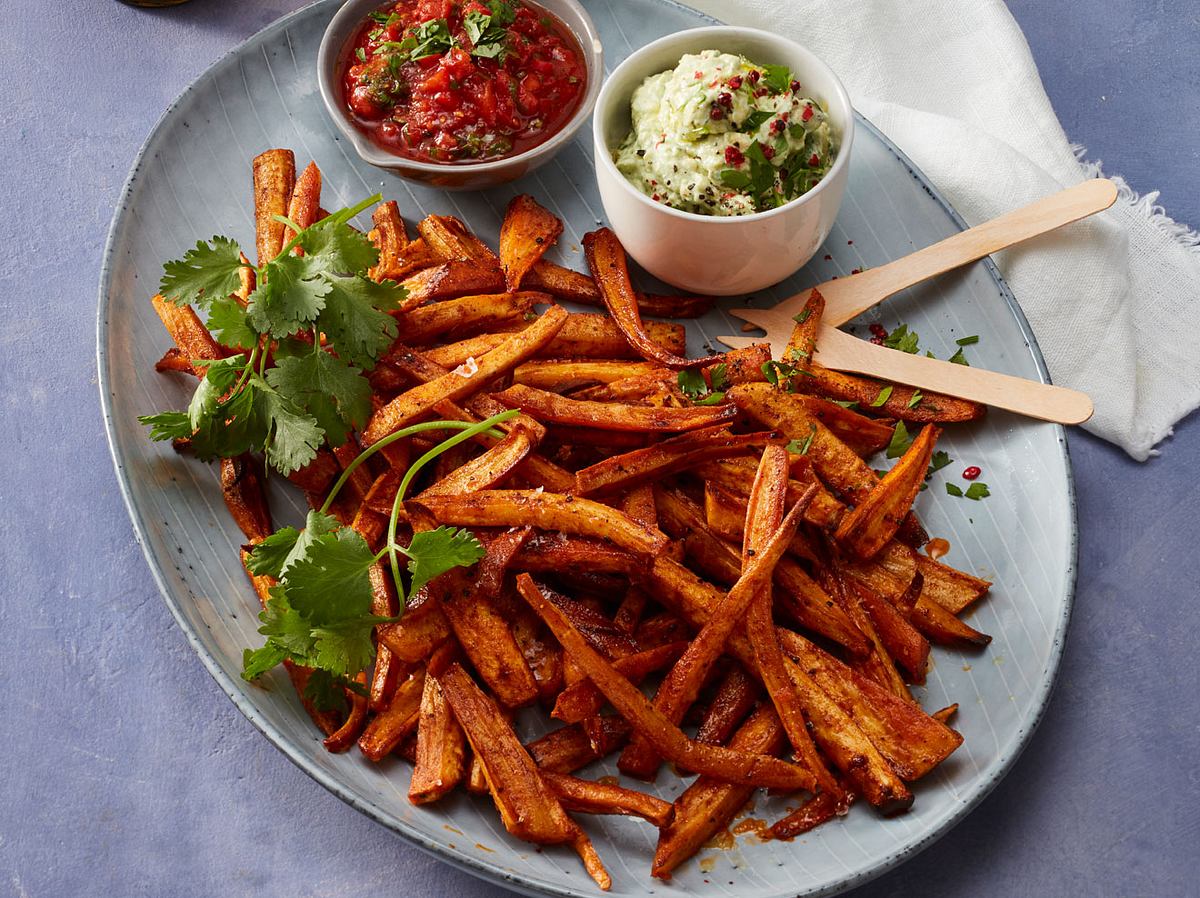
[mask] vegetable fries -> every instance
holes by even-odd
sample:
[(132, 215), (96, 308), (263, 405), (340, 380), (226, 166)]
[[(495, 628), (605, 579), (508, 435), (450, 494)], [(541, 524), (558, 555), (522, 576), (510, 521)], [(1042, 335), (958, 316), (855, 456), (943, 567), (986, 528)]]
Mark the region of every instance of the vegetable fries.
[[(810, 363), (823, 302), (815, 295), (798, 321), (787, 358), (775, 361), (760, 347), (715, 358), (687, 359), (682, 327), (642, 315), (703, 312), (705, 299), (642, 296), (631, 284), (621, 243), (603, 227), (584, 238), (591, 276), (543, 259), (564, 225), (530, 196), (509, 204), (496, 252), (455, 218), (428, 216), (411, 234), (395, 202), (368, 203), (330, 214), (321, 209), (321, 172), (312, 163), (298, 175), (291, 151), (270, 149), (253, 163), (257, 266), (230, 239), (213, 238), (167, 266), (155, 307), (174, 344), (156, 368), (197, 385), (188, 410), (145, 416), (153, 437), (220, 466), (220, 493), (247, 541), (240, 557), (261, 605), (265, 645), (246, 652), (244, 677), (253, 679), (282, 663), (331, 752), (357, 748), (370, 763), (398, 754), (414, 761), (408, 795), (413, 804), (432, 804), (459, 787), (489, 794), (507, 831), (521, 840), (572, 847), (602, 890), (612, 882), (578, 815), (624, 814), (660, 831), (650, 873), (666, 878), (731, 821), (759, 787), (798, 795), (799, 808), (770, 829), (785, 840), (841, 815), (856, 798), (888, 817), (912, 805), (911, 783), (937, 768), (963, 741), (947, 724), (956, 706), (926, 714), (908, 688), (924, 681), (932, 643), (957, 651), (978, 649), (989, 639), (956, 617), (988, 592), (989, 583), (919, 552), (927, 537), (912, 508), (932, 469), (939, 425), (977, 417), (981, 409), (948, 396), (922, 400), (900, 386), (836, 377)], [(616, 768), (634, 779), (700, 774), (672, 805), (628, 786), (575, 777), (584, 767), (617, 754)], [(269, 466), (304, 490), (312, 509), (303, 528), (274, 528), (264, 489)], [(528, 714), (547, 713), (563, 726), (524, 742)], [(899, 460), (882, 475), (866, 459), (884, 450)], [(373, 204), (372, 229), (364, 236), (349, 221)], [(560, 300), (605, 306), (607, 315), (570, 312)]]

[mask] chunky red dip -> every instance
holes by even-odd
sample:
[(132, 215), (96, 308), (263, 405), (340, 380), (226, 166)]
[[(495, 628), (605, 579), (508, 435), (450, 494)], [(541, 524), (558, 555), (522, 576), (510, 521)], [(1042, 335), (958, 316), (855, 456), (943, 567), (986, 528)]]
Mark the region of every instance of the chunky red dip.
[(432, 162), (465, 162), (516, 155), (541, 143), (563, 128), (577, 109), (585, 90), (586, 67), (579, 47), (562, 22), (546, 11), (515, 0), (401, 0), (370, 14), (347, 46), (341, 78), (344, 101), (356, 125), (381, 147), (399, 155)]

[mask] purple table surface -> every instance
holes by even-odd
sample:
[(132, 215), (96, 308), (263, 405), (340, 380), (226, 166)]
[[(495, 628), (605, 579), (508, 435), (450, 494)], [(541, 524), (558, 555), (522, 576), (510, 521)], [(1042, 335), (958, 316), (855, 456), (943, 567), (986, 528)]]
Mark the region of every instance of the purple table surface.
[[(0, 141), (7, 200), (0, 222), (0, 308), (3, 505), (0, 662), (5, 730), (0, 798), (0, 894), (23, 896), (112, 895), (349, 895), (381, 890), (415, 897), (511, 895), (437, 862), (344, 805), (283, 760), (217, 689), (170, 618), (133, 539), (101, 427), (94, 360), (95, 297), (100, 255), (115, 201), (135, 152), (163, 108), (218, 55), (301, 2), (199, 0), (174, 10), (139, 11), (108, 0), (8, 0), (0, 5), (0, 76), (8, 112)], [(1200, 741), (1195, 654), (1200, 623), (1200, 518), (1200, 424), (1193, 418), (1144, 466), (1080, 432), (1071, 435), (1082, 532), (1076, 611), (1056, 694), (1042, 726), (1007, 780), (952, 833), (901, 868), (854, 893), (858, 896), (1196, 895), (1194, 864), (1200, 841)], [(1181, 220), (1200, 225), (1196, 169), (1200, 128), (1200, 18), (1189, 0), (1080, 0), (1073, 5), (1011, 0), (1067, 132), (1139, 190), (1162, 189), (1165, 208)]]

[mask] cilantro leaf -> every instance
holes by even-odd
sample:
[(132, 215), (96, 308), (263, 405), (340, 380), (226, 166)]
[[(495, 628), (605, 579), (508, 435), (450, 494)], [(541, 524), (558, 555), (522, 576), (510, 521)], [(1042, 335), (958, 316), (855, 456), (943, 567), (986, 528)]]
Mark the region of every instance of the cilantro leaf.
[(305, 684), (302, 695), (308, 701), (319, 711), (343, 711), (347, 705), (344, 690), (345, 684), (343, 679), (326, 670), (314, 669), (310, 674)]
[(790, 69), (786, 66), (780, 65), (764, 65), (763, 81), (769, 89), (776, 93), (781, 92), (789, 88), (792, 78)]
[(180, 306), (192, 304), (202, 307), (215, 300), (226, 297), (240, 287), (241, 251), (236, 242), (226, 237), (214, 236), (210, 242), (198, 241), (195, 247), (187, 251), (182, 259), (166, 262), (158, 290), (162, 296)]
[(297, 244), (306, 251), (304, 257), (291, 257), (305, 259), (312, 275), (323, 274), (343, 275), (365, 271), (378, 263), (379, 252), (366, 235), (348, 226), (354, 212), (354, 207), (347, 207), (315, 223), (298, 235)]
[(809, 451), (811, 447), (817, 431), (815, 424), (810, 424), (810, 429), (807, 437), (803, 440), (794, 439), (788, 442), (785, 447), (788, 452), (792, 454), (806, 455)]
[(966, 498), (978, 501), (986, 497), (991, 495), (986, 483), (978, 481), (972, 483), (967, 489), (965, 493)]
[(772, 112), (774, 111), (755, 109), (748, 114), (737, 130), (743, 133), (751, 133), (757, 130), (776, 113)]
[(731, 188), (738, 189), (748, 187), (751, 183), (751, 177), (750, 173), (736, 169), (731, 168), (727, 168), (719, 171), (717, 175), (723, 185)]
[(320, 261), (310, 256), (281, 255), (265, 265), (265, 275), (249, 298), (249, 320), (257, 332), (279, 338), (286, 337), (310, 326), (325, 306), (325, 297), (333, 288), (321, 274)]
[(327, 278), (330, 289), (325, 298), (325, 307), (317, 322), (317, 327), (325, 334), (340, 356), (353, 365), (369, 370), (390, 346), (397, 336), (396, 322), (385, 310), (396, 306), (407, 293), (393, 281), (377, 283), (359, 275)]
[(369, 617), (340, 621), (313, 628), (314, 646), (311, 666), (338, 674), (352, 676), (370, 665), (375, 657), (375, 648), (372, 637), (377, 618)]
[(149, 438), (154, 441), (161, 441), (177, 439), (189, 439), (193, 433), (188, 412), (169, 411), (156, 414), (139, 416), (137, 420), (142, 424), (151, 427)]
[(422, 586), (441, 574), (456, 567), (468, 566), (476, 563), (484, 556), (485, 550), (471, 532), (464, 529), (442, 526), (432, 530), (415, 533), (410, 544), (403, 552), (409, 559), (408, 569), (412, 577), (410, 593), (415, 593)]
[(225, 359), (215, 360), (203, 360), (206, 374), (200, 379), (189, 404), (188, 413), (189, 421), (193, 431), (200, 430), (214, 415), (224, 395), (233, 385), (245, 364), (245, 356), (233, 356)]
[(227, 347), (250, 350), (257, 344), (259, 335), (250, 325), (246, 310), (235, 300), (229, 297), (223, 297), (213, 301), (210, 305), (207, 326), (219, 343)]
[(471, 10), (463, 17), (463, 27), (469, 39), (473, 45), (478, 44), (481, 37), (491, 23), (492, 16), (476, 10)]
[(258, 678), (284, 661), (288, 659), (288, 653), (278, 645), (269, 641), (257, 650), (245, 649), (243, 653), (243, 669), (241, 675), (244, 680), (251, 681)]
[(944, 450), (936, 450), (933, 454), (924, 479), (929, 480), (933, 474), (952, 463), (953, 459)]
[(286, 475), (306, 465), (315, 459), (325, 436), (315, 418), (300, 410), (270, 387), (254, 382), (255, 411), (268, 423), (267, 458), (276, 469)]
[(724, 362), (714, 366), (710, 373), (709, 377), (711, 384), (711, 389), (716, 390), (723, 390), (729, 386), (728, 371), (728, 366)]
[(858, 407), (857, 401), (851, 400), (834, 400), (835, 404), (847, 409), (851, 410)]
[(370, 416), (372, 388), (360, 371), (328, 352), (310, 348), (308, 352), (278, 360), (275, 367), (267, 372), (268, 383), (297, 407), (304, 410), (316, 420), (332, 446), (343, 445), (352, 428), (361, 428)]
[(949, 495), (962, 498), (964, 492), (955, 484), (947, 482), (945, 485), (946, 491)]
[(263, 624), (257, 632), (268, 637), (268, 644), (272, 644), (286, 652), (294, 659), (302, 662), (306, 660), (314, 647), (311, 624), (289, 604), (285, 587), (277, 586), (272, 589), (265, 609), (260, 613), (259, 618)]
[(869, 405), (873, 408), (877, 408), (883, 406), (891, 396), (893, 391), (893, 386), (887, 385), (882, 388), (877, 396)]
[(897, 421), (891, 440), (886, 449), (886, 456), (891, 459), (898, 458), (905, 453), (913, 441), (907, 430), (903, 421)]
[(316, 627), (367, 615), (371, 609), (372, 593), (368, 571), (375, 558), (364, 538), (352, 529), (340, 528), (334, 533), (325, 533), (313, 539), (304, 556), (290, 564), (284, 576), (288, 599), (292, 607), (305, 616)]
[(487, 6), (491, 12), (491, 17), (494, 24), (503, 26), (511, 24), (515, 21), (516, 15), (516, 6), (507, 0), (488, 0)]
[(918, 352), (919, 335), (914, 331), (910, 331), (906, 324), (900, 324), (895, 328), (884, 338), (883, 345), (889, 348), (912, 354)]
[(191, 437), (191, 450), (201, 461), (219, 457), (231, 457), (256, 449), (261, 449), (269, 433), (269, 421), (262, 415), (257, 400), (257, 384), (252, 378), (243, 388), (221, 400), (202, 421)]
[(961, 347), (971, 345), (978, 343), (980, 339), (978, 335), (973, 335), (961, 338), (956, 341), (956, 344)]
[(681, 391), (690, 398), (696, 398), (704, 395), (708, 390), (708, 386), (702, 374), (694, 369), (682, 369), (677, 376), (677, 383)]
[(970, 366), (961, 348), (960, 348), (949, 358), (949, 362), (966, 366)]
[(269, 576), (277, 579), (281, 576), (289, 555), (293, 552), (302, 533), (292, 527), (284, 527), (268, 536), (253, 547), (248, 556), (246, 566), (251, 574), (262, 576)]

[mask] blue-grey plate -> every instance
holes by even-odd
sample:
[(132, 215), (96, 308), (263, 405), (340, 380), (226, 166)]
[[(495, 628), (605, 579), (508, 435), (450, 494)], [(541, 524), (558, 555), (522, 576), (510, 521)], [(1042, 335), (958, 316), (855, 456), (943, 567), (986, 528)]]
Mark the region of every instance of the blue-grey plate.
[[(164, 260), (178, 257), (198, 239), (225, 233), (253, 246), (250, 158), (268, 147), (292, 147), (301, 166), (314, 158), (324, 172), (325, 206), (334, 209), (381, 190), (411, 221), (428, 212), (456, 214), (494, 242), (505, 203), (516, 192), (530, 192), (563, 217), (567, 228), (555, 253), (566, 265), (583, 266), (579, 238), (602, 221), (587, 138), (579, 138), (552, 163), (524, 181), (483, 194), (448, 194), (411, 185), (361, 163), (329, 122), (317, 92), (314, 68), (318, 40), (338, 1), (323, 0), (275, 23), (217, 62), (167, 110), (138, 157), (120, 200), (106, 250), (100, 292), (98, 344), (102, 399), (114, 459), (137, 537), (167, 602), (204, 664), (244, 714), (287, 756), (333, 793), (410, 840), (456, 865), (529, 894), (578, 895), (597, 891), (568, 849), (537, 850), (506, 835), (489, 801), (459, 795), (420, 810), (407, 803), (408, 767), (402, 761), (373, 765), (356, 753), (329, 755), (282, 676), (253, 687), (239, 679), (242, 648), (257, 645), (257, 602), (238, 564), (239, 534), (223, 507), (214, 471), (148, 441), (136, 415), (186, 405), (190, 384), (151, 367), (170, 342), (149, 304)], [(1007, 771), (1029, 739), (1049, 696), (1069, 617), (1076, 557), (1074, 506), (1068, 458), (1061, 428), (993, 413), (982, 424), (948, 428), (942, 443), (955, 462), (935, 476), (917, 504), (930, 532), (951, 540), (950, 562), (995, 581), (994, 590), (969, 616), (970, 623), (996, 637), (988, 651), (968, 655), (936, 649), (928, 686), (917, 694), (929, 710), (957, 701), (964, 746), (917, 788), (914, 810), (899, 819), (882, 820), (863, 807), (793, 843), (760, 842), (747, 833), (729, 850), (704, 850), (665, 884), (648, 876), (656, 831), (638, 821), (621, 818), (583, 818), (613, 875), (615, 895), (733, 895), (744, 898), (831, 894), (877, 875), (930, 843), (975, 806)], [(759, 302), (767, 302), (840, 273), (885, 262), (960, 230), (963, 223), (897, 149), (863, 121), (844, 205), (834, 233), (806, 270)], [(950, 356), (959, 337), (980, 335), (965, 351), (972, 364), (1044, 381), (1047, 373), (1023, 315), (992, 265), (985, 262), (889, 300), (873, 320), (908, 323), (939, 357)], [(635, 45), (710, 20), (664, 0), (600, 0), (590, 5), (612, 67)], [(969, 465), (981, 465), (992, 495), (981, 502), (949, 497), (943, 487)], [(692, 352), (704, 352), (714, 334), (736, 332), (735, 322), (718, 311), (688, 327)], [(272, 501), (280, 519), (299, 518), (301, 501), (282, 487)], [(682, 784), (665, 775), (655, 791), (673, 799)], [(783, 808), (761, 800), (752, 815), (773, 820)], [(527, 734), (539, 726), (533, 719), (520, 722)], [(614, 773), (609, 764), (590, 773)]]

